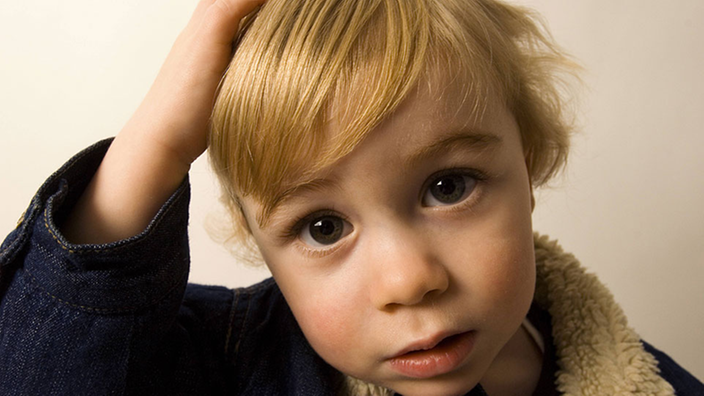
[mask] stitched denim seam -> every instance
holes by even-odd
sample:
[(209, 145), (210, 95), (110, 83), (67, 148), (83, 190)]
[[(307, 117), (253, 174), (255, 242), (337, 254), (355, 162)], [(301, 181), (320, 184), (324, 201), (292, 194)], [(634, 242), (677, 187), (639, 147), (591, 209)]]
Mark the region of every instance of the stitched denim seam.
[(40, 289), (48, 296), (62, 304), (75, 308), (92, 312), (99, 313), (121, 313), (130, 311), (136, 309), (131, 307), (111, 309), (105, 308), (96, 308), (82, 305), (74, 304), (54, 295), (41, 286), (40, 282), (32, 275), (29, 271), (25, 270), (25, 273), (32, 283), (34, 283), (36, 287)]
[[(47, 206), (44, 210), (44, 224), (47, 230), (55, 241), (58, 243), (61, 248), (67, 251), (71, 254), (107, 253), (123, 248), (127, 244), (123, 244), (109, 248), (89, 249), (83, 249), (79, 250), (71, 249), (62, 242), (54, 233), (48, 223), (49, 213), (48, 214), (49, 207)], [(154, 232), (162, 221), (167, 217), (167, 212), (171, 210), (172, 206), (170, 206), (165, 213), (160, 216), (154, 224), (151, 224), (151, 226), (147, 233), (140, 235), (139, 239), (129, 242), (134, 242), (143, 240)], [(173, 201), (177, 201), (188, 189), (180, 189), (180, 190), (173, 200)]]
[(235, 345), (235, 349), (234, 351), (235, 355), (237, 355), (239, 351), (239, 347), (245, 332), (247, 321), (252, 299), (248, 297), (247, 302), (247, 308), (245, 312), (240, 331)]
[(236, 311), (236, 308), (239, 302), (240, 292), (239, 290), (232, 290), (234, 295), (233, 299), (233, 303), (230, 311), (228, 323), (228, 328), (226, 336), (225, 349), (225, 355), (228, 352), (234, 323), (233, 323)]
[[(25, 227), (25, 232), (21, 232), (19, 236), (6, 248), (0, 251), (0, 256), (4, 255), (8, 251), (12, 249), (17, 244), (26, 237), (26, 228), (32, 223), (35, 216), (41, 205), (37, 202), (40, 195), (44, 192), (42, 187), (40, 189), (31, 200), (30, 207), (33, 208), (28, 219), (24, 220), (20, 225)], [(66, 172), (76, 163), (83, 159), (87, 155), (93, 154), (93, 150), (85, 150), (78, 154), (71, 160), (56, 172), (50, 176), (50, 179), (54, 177), (58, 178), (58, 173), (62, 171)], [(42, 185), (48, 189), (48, 184)], [(90, 147), (92, 147), (101, 143), (99, 142)]]
[[(234, 348), (233, 355), (233, 360), (235, 360), (239, 352), (239, 347), (246, 331), (246, 326), (252, 301), (251, 294), (255, 293), (268, 287), (270, 282), (265, 282), (259, 284), (253, 285), (245, 289), (248, 293), (247, 305), (240, 329)], [(240, 299), (240, 297), (243, 293), (240, 289), (234, 290), (236, 296), (231, 310), (226, 341), (225, 352), (229, 349), (230, 342), (232, 338), (231, 335), (234, 324), (234, 319)]]
[(0, 256), (4, 255), (5, 253), (9, 251), (22, 240), (25, 236), (24, 232), (20, 232), (20, 233), (9, 245), (9, 246), (1, 250), (0, 251)]
[(36, 216), (36, 206), (38, 205), (33, 202), (29, 204), (32, 208), (29, 218), (23, 222), (23, 223), (19, 226), (25, 228), (21, 231), (20, 231), (18, 236), (14, 239), (12, 243), (4, 249), (0, 251), (0, 256), (4, 256), (8, 252), (12, 250), (17, 245), (24, 241), (27, 237), (27, 230), (28, 224), (32, 223), (32, 219)]
[(11, 250), (25, 238), (24, 232), (21, 232), (6, 248), (0, 251), (0, 256), (4, 256), (5, 254)]
[[(142, 306), (132, 306), (113, 308), (98, 308), (82, 305), (72, 303), (54, 295), (42, 286), (40, 281), (28, 270), (25, 267), (24, 273), (28, 276), (29, 280), (33, 283), (47, 295), (53, 299), (61, 303), (70, 307), (100, 314), (118, 314), (132, 312), (144, 307)], [(181, 282), (183, 278), (182, 276), (177, 282), (169, 288), (162, 298), (167, 296), (172, 293)], [(150, 306), (156, 303), (145, 304), (145, 306)]]
[(130, 324), (129, 339), (127, 343), (128, 347), (127, 348), (125, 360), (125, 367), (123, 373), (123, 380), (120, 385), (121, 385), (122, 389), (121, 395), (127, 395), (128, 377), (130, 376), (130, 372), (132, 361), (132, 355), (133, 350), (132, 346), (135, 338), (135, 328), (137, 324), (137, 315), (133, 314), (131, 317)]

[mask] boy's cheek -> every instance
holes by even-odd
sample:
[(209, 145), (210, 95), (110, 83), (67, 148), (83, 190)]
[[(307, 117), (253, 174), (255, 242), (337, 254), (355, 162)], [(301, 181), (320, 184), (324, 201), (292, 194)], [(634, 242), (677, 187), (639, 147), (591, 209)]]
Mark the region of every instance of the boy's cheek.
[[(301, 328), (309, 342), (320, 355), (335, 355), (337, 351), (343, 351), (355, 344), (355, 336), (361, 337), (359, 314), (359, 296), (360, 292), (351, 281), (340, 274), (336, 276), (326, 276), (312, 268), (306, 269), (305, 265), (298, 265), (288, 257), (284, 257), (271, 250), (259, 248), (271, 272)], [(327, 360), (326, 356), (322, 357)]]
[(361, 319), (356, 299), (344, 295), (340, 289), (323, 294), (318, 293), (305, 300), (299, 299), (291, 305), (292, 310), (309, 343), (323, 359), (337, 368), (347, 372), (354, 371), (354, 368), (347, 366), (352, 362), (359, 362), (363, 360), (363, 350), (371, 344), (371, 340), (365, 337), (365, 329), (369, 324)]

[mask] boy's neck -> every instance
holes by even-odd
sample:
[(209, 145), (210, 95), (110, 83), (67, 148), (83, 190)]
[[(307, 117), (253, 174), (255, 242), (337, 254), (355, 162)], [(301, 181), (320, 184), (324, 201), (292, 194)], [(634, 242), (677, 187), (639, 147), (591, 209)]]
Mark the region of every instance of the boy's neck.
[(490, 396), (528, 396), (532, 395), (539, 381), (542, 366), (543, 354), (523, 325), (521, 325), (514, 335), (499, 353), (480, 382), (486, 393)]

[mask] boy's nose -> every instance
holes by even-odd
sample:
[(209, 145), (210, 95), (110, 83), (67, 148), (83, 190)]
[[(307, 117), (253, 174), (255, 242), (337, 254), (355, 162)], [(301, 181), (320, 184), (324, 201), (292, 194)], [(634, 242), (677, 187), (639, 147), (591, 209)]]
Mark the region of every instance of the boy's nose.
[(373, 302), (377, 309), (384, 310), (391, 310), (398, 306), (416, 305), (432, 299), (437, 298), (449, 288), (449, 274), (440, 257), (434, 253), (433, 242), (422, 237), (409, 237), (413, 230), (406, 230), (402, 236), (397, 234), (380, 241), (382, 246), (378, 245), (379, 250), (373, 260), (372, 266), (378, 269), (373, 273), (374, 279), (371, 293)]

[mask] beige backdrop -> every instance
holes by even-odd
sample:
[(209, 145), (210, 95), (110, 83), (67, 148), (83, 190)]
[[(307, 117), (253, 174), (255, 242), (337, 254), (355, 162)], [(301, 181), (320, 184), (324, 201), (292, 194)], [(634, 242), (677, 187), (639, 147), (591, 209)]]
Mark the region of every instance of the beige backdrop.
[[(667, 352), (699, 378), (704, 380), (704, 220), (703, 135), (704, 115), (704, 2), (697, 0), (660, 1), (615, 0), (523, 0), (543, 13), (557, 39), (583, 62), (588, 71), (581, 113), (581, 132), (575, 138), (570, 167), (565, 177), (539, 195), (534, 228), (557, 238), (609, 286), (642, 337)], [(147, 91), (171, 45), (195, 5), (196, 0), (122, 0), (118, 2), (79, 0), (59, 2), (29, 0), (0, 2), (0, 181), (4, 193), (0, 213), (0, 234), (8, 234), (41, 182), (71, 155), (96, 140), (116, 134)], [(216, 188), (203, 158), (192, 168), (193, 194), (191, 228), (193, 267), (190, 281), (234, 286), (247, 285), (268, 275), (265, 271), (248, 270), (235, 262), (203, 232), (204, 219), (216, 208)]]

